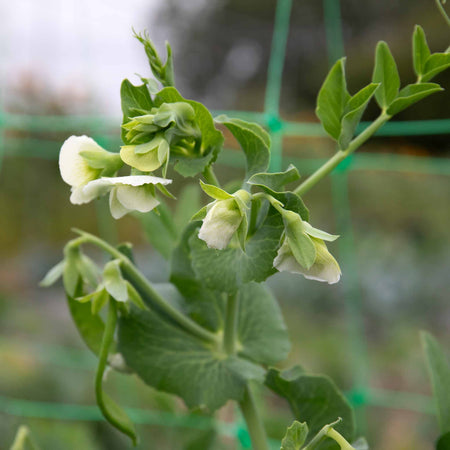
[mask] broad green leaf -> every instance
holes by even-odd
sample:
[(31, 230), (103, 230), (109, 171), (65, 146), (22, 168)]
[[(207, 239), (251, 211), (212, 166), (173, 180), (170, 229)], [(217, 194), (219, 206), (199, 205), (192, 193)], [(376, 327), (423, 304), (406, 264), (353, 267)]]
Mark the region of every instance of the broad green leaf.
[[(136, 111), (142, 110), (149, 111), (154, 106), (146, 84), (135, 86), (128, 80), (126, 79), (122, 82), (120, 91), (121, 99), (121, 104), (123, 115), (122, 125), (128, 122), (133, 117), (142, 114)], [(122, 128), (121, 135), (122, 141), (126, 144), (132, 144), (126, 137), (126, 130)]]
[(266, 131), (257, 124), (238, 119), (233, 119), (221, 114), (221, 116), (215, 118), (215, 122), (219, 123), (227, 127), (239, 143), (246, 157), (246, 179), (257, 173), (266, 171), (269, 165), (270, 159), (270, 137)]
[(420, 84), (412, 84), (408, 85), (402, 89), (399, 93), (397, 97), (391, 104), (387, 110), (387, 114), (394, 115), (413, 104), (426, 97), (432, 94), (443, 90), (438, 84), (434, 83), (422, 83)]
[(439, 437), (439, 438), (436, 444), (436, 450), (450, 450), (450, 432), (448, 432)]
[(433, 396), (437, 407), (437, 413), (441, 434), (450, 433), (450, 427), (450, 366), (448, 358), (443, 349), (432, 335), (426, 332), (422, 332), (421, 337), (422, 343), (426, 357), (433, 392)]
[(154, 248), (167, 260), (169, 259), (174, 247), (176, 244), (178, 236), (177, 230), (172, 222), (172, 213), (164, 203), (161, 203), (158, 207), (159, 214), (154, 210), (148, 213), (134, 213), (133, 215), (139, 219), (141, 223), (147, 239)]
[(288, 428), (285, 436), (282, 441), (280, 450), (300, 450), (305, 442), (308, 434), (308, 427), (306, 423), (301, 423), (295, 420), (292, 425)]
[(105, 288), (110, 295), (116, 300), (122, 302), (126, 302), (128, 299), (128, 293), (127, 286), (126, 282), (122, 276), (120, 268), (120, 260), (112, 260), (107, 263), (104, 268), (103, 275), (104, 282)]
[(200, 180), (200, 184), (203, 191), (209, 196), (217, 200), (224, 200), (228, 199), (233, 198), (233, 196), (219, 187), (205, 183)]
[(64, 265), (65, 264), (64, 260), (58, 263), (50, 269), (42, 280), (39, 284), (42, 287), (48, 287), (52, 285), (63, 275)]
[(355, 132), (356, 128), (359, 123), (368, 103), (380, 85), (372, 83), (360, 90), (360, 91), (350, 98), (345, 107), (341, 124), (341, 131), (338, 142), (340, 149), (345, 150), (351, 141)]
[(341, 119), (349, 96), (346, 85), (345, 72), (345, 57), (335, 63), (328, 74), (319, 92), (317, 101), (316, 114), (320, 120), (324, 129), (334, 140), (338, 140), (341, 132)]
[(186, 102), (191, 105), (195, 112), (195, 119), (201, 133), (201, 143), (198, 156), (194, 158), (183, 158), (177, 155), (178, 159), (175, 168), (182, 176), (187, 177), (194, 176), (203, 171), (205, 167), (213, 163), (216, 159), (222, 148), (224, 139), (222, 133), (215, 128), (213, 119), (207, 108), (199, 102), (184, 99), (174, 87), (166, 87), (159, 92), (155, 99), (155, 105), (159, 106), (163, 103)]
[(225, 404), (230, 399), (240, 401), (243, 397), (248, 381), (255, 380), (261, 382), (264, 376), (264, 369), (238, 356), (228, 356), (204, 343), (179, 327), (166, 320), (152, 310), (139, 310), (131, 308), (130, 315), (121, 317), (118, 330), (119, 341), (118, 348), (124, 357), (127, 364), (144, 382), (162, 391), (178, 395), (183, 399), (189, 408), (202, 407), (213, 411)]
[(449, 68), (450, 68), (450, 52), (447, 51), (446, 53), (436, 53), (431, 55), (425, 63), (424, 74), (422, 77), (422, 82), (426, 82), (428, 81), (441, 72)]
[(273, 391), (287, 400), (297, 420), (308, 423), (309, 432), (308, 440), (317, 434), (324, 425), (331, 423), (340, 417), (344, 419), (334, 428), (349, 441), (354, 440), (355, 430), (355, 420), (352, 408), (341, 392), (330, 378), (320, 375), (311, 375), (304, 372), (297, 366), (292, 369), (281, 372), (275, 369), (270, 369), (266, 378), (266, 385)]
[(372, 80), (373, 83), (380, 84), (380, 86), (375, 93), (375, 97), (379, 106), (383, 109), (387, 108), (394, 100), (397, 96), (400, 86), (400, 80), (396, 63), (386, 42), (380, 41), (377, 45), (376, 49), (374, 70)]
[(249, 184), (261, 187), (268, 192), (272, 194), (286, 191), (285, 190), (285, 185), (298, 180), (300, 176), (296, 167), (291, 164), (286, 171), (282, 172), (272, 173), (257, 173), (251, 176), (248, 181)]
[(415, 73), (420, 77), (424, 74), (425, 66), (426, 62), (430, 55), (430, 50), (427, 43), (426, 36), (422, 27), (418, 25), (416, 25), (413, 35), (413, 43), (412, 47), (413, 51), (413, 64)]
[(77, 301), (75, 297), (81, 297), (83, 294), (81, 281), (79, 282), (76, 289), (74, 297), (67, 295), (68, 306), (73, 320), (82, 338), (88, 347), (94, 354), (98, 355), (100, 351), (100, 347), (104, 330), (104, 324), (99, 315), (92, 314), (90, 303), (82, 303)]

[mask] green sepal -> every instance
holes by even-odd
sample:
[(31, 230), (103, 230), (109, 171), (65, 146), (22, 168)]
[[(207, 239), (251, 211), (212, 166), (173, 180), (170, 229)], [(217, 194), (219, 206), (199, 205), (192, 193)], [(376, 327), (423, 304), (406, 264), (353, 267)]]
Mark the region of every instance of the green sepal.
[(203, 207), (191, 217), (190, 222), (202, 220), (205, 218), (210, 207), (210, 205), (207, 205)]
[(324, 426), (334, 422), (340, 417), (342, 421), (334, 427), (346, 439), (350, 442), (355, 438), (355, 419), (352, 407), (331, 379), (322, 375), (313, 375), (305, 373), (298, 365), (290, 369), (281, 372), (275, 368), (268, 371), (265, 384), (273, 391), (288, 401), (296, 419), (308, 424), (309, 431), (308, 440), (317, 435)]
[(141, 296), (131, 283), (127, 281), (126, 283), (127, 285), (128, 297), (131, 302), (139, 308), (142, 309), (148, 309)]
[(300, 265), (308, 269), (313, 265), (316, 257), (316, 251), (314, 243), (306, 233), (301, 218), (296, 213), (289, 211), (281, 210), (285, 228), (285, 235), (292, 253), (294, 257)]
[(378, 104), (383, 110), (390, 106), (397, 96), (400, 86), (400, 79), (396, 63), (394, 59), (387, 43), (383, 41), (381, 41), (377, 44), (375, 56), (375, 64), (372, 79), (372, 83), (380, 84), (380, 86), (375, 93), (375, 97)]
[(172, 152), (172, 157), (177, 160), (175, 166), (175, 170), (183, 176), (188, 177), (194, 176), (204, 171), (205, 167), (213, 163), (216, 159), (222, 148), (223, 142), (223, 136), (221, 132), (215, 128), (213, 119), (207, 108), (201, 103), (183, 98), (177, 90), (173, 87), (166, 87), (159, 92), (155, 98), (155, 105), (158, 107), (165, 103), (185, 102), (191, 106), (195, 113), (195, 121), (200, 131), (201, 139), (197, 154), (190, 155), (185, 157), (178, 154), (174, 156)]
[(203, 191), (209, 196), (215, 199), (216, 200), (224, 200), (228, 199), (233, 198), (233, 196), (222, 189), (216, 186), (204, 183), (201, 179), (200, 181), (200, 185)]
[(64, 288), (67, 294), (73, 297), (80, 278), (78, 263), (81, 253), (78, 247), (72, 247), (70, 243), (65, 246), (64, 252), (65, 260), (64, 258), (63, 276), (63, 280)]
[(340, 236), (338, 235), (332, 235), (322, 230), (313, 227), (307, 222), (303, 222), (303, 226), (304, 230), (307, 234), (311, 236), (322, 240), (331, 242), (336, 240)]
[(413, 36), (413, 43), (412, 47), (413, 53), (413, 64), (414, 70), (417, 76), (421, 77), (424, 73), (426, 61), (427, 61), (431, 54), (429, 47), (427, 43), (426, 36), (422, 27), (416, 24)]
[(40, 280), (39, 286), (44, 287), (49, 287), (59, 280), (62, 276), (63, 274), (65, 261), (63, 259), (49, 270), (41, 281)]
[(246, 159), (246, 180), (256, 173), (265, 172), (269, 166), (270, 158), (270, 136), (264, 129), (257, 124), (239, 119), (228, 118), (225, 114), (215, 118), (214, 121), (223, 125), (231, 132), (238, 142), (244, 152)]
[(380, 85), (372, 83), (363, 88), (348, 100), (344, 110), (341, 122), (341, 132), (338, 140), (339, 148), (342, 150), (346, 149), (353, 137), (356, 129), (367, 106), (370, 100)]
[(424, 74), (421, 80), (422, 82), (426, 82), (430, 80), (438, 74), (446, 69), (450, 68), (450, 51), (443, 53), (435, 53), (431, 55), (428, 59), (425, 64)]
[(341, 120), (345, 107), (350, 96), (347, 90), (345, 75), (345, 58), (340, 58), (333, 66), (330, 70), (319, 92), (317, 100), (316, 114), (325, 130), (334, 140), (338, 140), (341, 133)]
[(443, 349), (434, 337), (430, 334), (422, 331), (421, 336), (422, 344), (425, 354), (435, 402), (437, 410), (437, 416), (441, 434), (449, 433), (450, 431), (450, 366), (448, 358)]
[(303, 422), (294, 421), (291, 426), (287, 428), (286, 434), (282, 440), (280, 450), (300, 450), (305, 442), (309, 431), (307, 424)]
[(120, 267), (121, 261), (116, 259), (108, 262), (105, 266), (103, 272), (103, 278), (106, 291), (116, 300), (120, 302), (126, 302), (128, 299), (128, 293), (126, 281), (124, 279), (121, 272)]
[(438, 84), (434, 83), (421, 83), (419, 84), (412, 84), (408, 85), (401, 90), (398, 94), (397, 98), (393, 101), (387, 110), (388, 115), (394, 115), (422, 99), (432, 94), (443, 90)]
[(103, 307), (107, 304), (110, 299), (109, 293), (106, 290), (103, 286), (95, 292), (92, 298), (91, 307), (91, 311), (93, 315), (99, 314)]
[(164, 195), (169, 198), (173, 200), (176, 200), (176, 197), (163, 185), (159, 183), (156, 186), (157, 189)]
[(83, 280), (85, 282), (92, 287), (96, 287), (98, 285), (99, 277), (99, 269), (92, 259), (85, 255), (81, 253), (80, 254), (76, 261), (76, 264), (79, 274)]
[[(142, 110), (145, 112), (150, 111), (154, 105), (146, 85), (134, 86), (129, 80), (125, 79), (122, 83), (120, 88), (121, 104), (123, 115), (123, 120), (122, 125), (126, 124), (134, 116), (142, 115), (136, 110)], [(127, 132), (126, 129), (122, 128), (121, 135), (122, 141), (126, 144), (132, 144), (126, 136)]]
[(254, 185), (260, 187), (267, 192), (273, 195), (273, 194), (285, 191), (285, 185), (296, 181), (300, 179), (300, 175), (297, 169), (294, 165), (290, 164), (288, 168), (284, 172), (270, 173), (257, 173), (251, 176), (248, 181), (249, 184)]

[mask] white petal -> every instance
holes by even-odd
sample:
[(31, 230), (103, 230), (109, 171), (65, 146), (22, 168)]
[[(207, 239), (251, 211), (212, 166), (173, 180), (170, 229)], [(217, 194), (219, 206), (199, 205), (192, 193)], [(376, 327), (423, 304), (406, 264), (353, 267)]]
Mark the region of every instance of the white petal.
[(87, 203), (91, 201), (93, 199), (83, 193), (83, 186), (80, 187), (73, 187), (71, 191), (70, 202), (73, 204), (78, 204), (76, 205)]
[(171, 181), (173, 180), (147, 175), (129, 175), (131, 176), (113, 177), (102, 177), (101, 179), (106, 181), (112, 185), (118, 185), (141, 186), (147, 184), (151, 184), (155, 185), (158, 184), (167, 185), (173, 182)]
[(115, 188), (111, 190), (111, 191), (109, 199), (109, 203), (111, 214), (112, 215), (114, 219), (119, 219), (131, 211), (123, 206), (118, 200), (117, 197), (117, 189)]
[(160, 202), (156, 199), (151, 191), (149, 191), (148, 186), (131, 186), (121, 185), (116, 188), (117, 199), (123, 206), (123, 207), (131, 211), (135, 210), (143, 213), (148, 212), (158, 206)]
[(237, 207), (229, 207), (236, 202), (232, 199), (226, 200), (218, 201), (212, 205), (203, 221), (202, 227), (200, 228), (198, 236), (201, 240), (205, 241), (209, 248), (222, 249), (227, 247), (233, 235), (238, 228), (242, 220), (242, 217)]
[(100, 170), (91, 168), (86, 161), (80, 154), (81, 151), (103, 150), (93, 139), (86, 136), (71, 136), (64, 142), (59, 155), (59, 166), (62, 179), (71, 186), (76, 187), (81, 186), (98, 177)]

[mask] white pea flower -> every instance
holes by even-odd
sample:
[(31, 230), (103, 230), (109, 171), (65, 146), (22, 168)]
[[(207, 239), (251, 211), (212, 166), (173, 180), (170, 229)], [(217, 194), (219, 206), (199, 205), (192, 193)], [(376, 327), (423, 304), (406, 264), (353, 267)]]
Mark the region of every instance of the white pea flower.
[(313, 264), (307, 269), (298, 263), (291, 250), (288, 240), (285, 240), (279, 250), (274, 262), (274, 267), (279, 271), (284, 271), (302, 274), (305, 278), (325, 282), (332, 284), (336, 283), (340, 280), (341, 272), (339, 265), (333, 256), (329, 252), (323, 240), (312, 237), (312, 241), (315, 247), (316, 252), (316, 256)]
[(282, 215), (285, 227), (285, 237), (274, 261), (274, 266), (277, 270), (303, 274), (307, 278), (321, 281), (325, 281), (331, 284), (338, 282), (340, 278), (341, 272), (338, 264), (328, 250), (323, 240), (334, 241), (338, 236), (332, 235), (321, 230), (314, 228), (307, 222), (302, 220), (300, 216), (293, 211), (289, 211), (279, 208), (279, 210)]
[(64, 142), (59, 155), (59, 166), (62, 179), (72, 187), (70, 201), (75, 204), (83, 203), (83, 197), (81, 193), (82, 188), (89, 182), (98, 178), (102, 175), (113, 175), (123, 164), (119, 154), (109, 152), (96, 143), (92, 138), (85, 136), (71, 136)]
[(237, 233), (241, 245), (243, 248), (248, 228), (246, 213), (251, 197), (249, 193), (244, 190), (240, 190), (232, 195), (217, 187), (201, 183), (202, 188), (205, 192), (216, 200), (205, 207), (195, 216), (196, 219), (203, 218), (203, 223), (199, 231), (198, 238), (206, 242), (208, 247), (221, 250), (226, 248), (229, 244), (234, 234)]
[(130, 212), (137, 211), (144, 213), (150, 211), (160, 204), (155, 195), (155, 186), (171, 184), (172, 180), (146, 175), (130, 175), (132, 176), (114, 177), (103, 177), (89, 182), (81, 189), (79, 197), (80, 203), (87, 203), (98, 197), (110, 193), (109, 201), (111, 213), (114, 218), (118, 219)]

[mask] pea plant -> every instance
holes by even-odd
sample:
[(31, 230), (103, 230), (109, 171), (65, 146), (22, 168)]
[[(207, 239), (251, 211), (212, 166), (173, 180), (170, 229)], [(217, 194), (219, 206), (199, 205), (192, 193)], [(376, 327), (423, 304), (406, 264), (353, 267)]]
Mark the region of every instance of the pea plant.
[[(124, 411), (104, 391), (103, 382), (106, 368), (135, 375), (154, 388), (180, 397), (189, 408), (211, 414), (231, 400), (237, 402), (247, 425), (254, 450), (267, 450), (269, 445), (255, 398), (255, 388), (264, 385), (289, 403), (296, 421), (289, 429), (281, 445), (284, 450), (341, 448), (346, 450), (367, 448), (365, 441), (357, 438), (353, 408), (330, 378), (310, 373), (300, 366), (281, 371), (274, 367), (287, 357), (291, 346), (279, 305), (263, 281), (280, 270), (321, 282), (336, 284), (342, 275), (339, 265), (326, 246), (339, 237), (316, 228), (302, 197), (342, 161), (362, 145), (386, 122), (405, 108), (443, 88), (429, 80), (450, 66), (450, 53), (431, 53), (422, 28), (417, 26), (413, 35), (413, 67), (418, 80), (401, 88), (396, 63), (386, 42), (377, 43), (372, 82), (352, 95), (346, 88), (345, 58), (338, 60), (330, 70), (318, 94), (316, 112), (326, 132), (337, 143), (337, 151), (323, 166), (301, 183), (299, 171), (292, 164), (283, 172), (268, 172), (271, 145), (269, 134), (259, 125), (223, 115), (214, 118), (203, 104), (184, 98), (175, 87), (172, 52), (167, 43), (167, 57), (164, 63), (146, 34), (136, 36), (145, 49), (153, 78), (142, 78), (138, 86), (125, 79), (120, 90), (123, 115), (120, 152), (107, 151), (87, 136), (70, 136), (60, 150), (59, 165), (62, 178), (71, 188), (70, 202), (83, 204), (108, 194), (111, 214), (116, 220), (130, 213), (151, 219), (150, 233), (155, 243), (163, 236), (162, 229), (170, 229), (178, 237), (170, 256), (170, 275), (168, 284), (151, 283), (135, 264), (130, 244), (115, 246), (87, 232), (74, 230), (77, 236), (65, 245), (63, 260), (48, 272), (41, 285), (49, 286), (62, 277), (71, 315), (85, 344), (99, 357), (94, 387), (97, 403), (106, 420), (136, 443), (137, 435), (133, 424)], [(170, 189), (174, 172), (186, 178), (198, 178), (198, 186), (211, 200), (196, 212), (183, 230), (177, 229), (168, 203), (176, 200)], [(245, 158), (245, 176), (230, 188), (222, 186), (214, 171), (214, 165), (223, 147), (225, 128), (236, 138)], [(371, 98), (381, 107), (379, 117), (355, 137), (356, 129)], [(98, 247), (110, 256), (103, 266), (83, 252), (87, 246)], [(297, 185), (289, 191), (285, 185)]]

